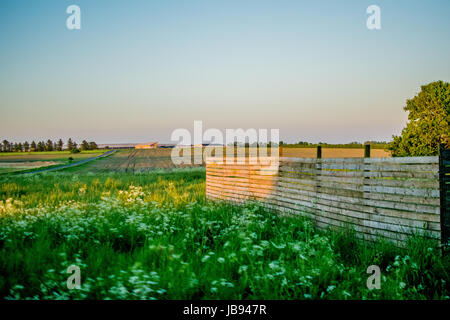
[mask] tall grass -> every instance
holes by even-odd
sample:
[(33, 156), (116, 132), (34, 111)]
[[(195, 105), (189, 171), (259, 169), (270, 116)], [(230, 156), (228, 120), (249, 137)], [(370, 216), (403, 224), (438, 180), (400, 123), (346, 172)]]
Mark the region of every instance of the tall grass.
[[(449, 292), (448, 257), (442, 257), (435, 243), (416, 237), (412, 238), (406, 249), (400, 249), (385, 241), (372, 244), (361, 243), (350, 229), (341, 232), (316, 230), (311, 222), (304, 218), (279, 216), (254, 204), (239, 206), (205, 200), (205, 169), (134, 174), (116, 173), (89, 174), (53, 173), (24, 177), (9, 177), (0, 179), (0, 296), (7, 299), (448, 299)], [(365, 284), (369, 275), (365, 272), (370, 265), (379, 265), (382, 273), (381, 290), (369, 290)], [(67, 267), (74, 264), (81, 268), (81, 289), (67, 290)]]

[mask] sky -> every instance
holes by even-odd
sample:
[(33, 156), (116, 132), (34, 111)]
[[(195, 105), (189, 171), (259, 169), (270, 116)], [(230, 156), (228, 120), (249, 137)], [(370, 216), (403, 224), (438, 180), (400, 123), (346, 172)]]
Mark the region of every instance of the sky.
[[(193, 131), (194, 120), (203, 120), (203, 128), (280, 129), (280, 140), (288, 142), (303, 141), (337, 143), (373, 140), (390, 140), (393, 134), (399, 135), (407, 120), (407, 114), (403, 109), (406, 102), (420, 91), (420, 86), (436, 80), (450, 81), (450, 0), (349, 1), (229, 0), (225, 1), (79, 0), (40, 1), (2, 0), (0, 4), (0, 140), (16, 141), (67, 138), (93, 140), (99, 143), (115, 143), (157, 141), (170, 144), (170, 136), (175, 129), (184, 128)], [(367, 7), (374, 4), (381, 8), (381, 30), (370, 30), (366, 27)], [(66, 7), (74, 4), (81, 8), (81, 30), (68, 30)]]

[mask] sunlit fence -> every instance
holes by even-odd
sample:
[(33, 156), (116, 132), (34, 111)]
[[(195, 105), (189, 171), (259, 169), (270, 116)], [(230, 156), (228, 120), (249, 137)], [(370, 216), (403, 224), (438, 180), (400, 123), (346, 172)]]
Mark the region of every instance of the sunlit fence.
[[(229, 200), (237, 202), (256, 201), (275, 211), (308, 216), (321, 228), (334, 227), (343, 228), (352, 227), (357, 233), (358, 237), (373, 240), (381, 237), (403, 243), (414, 234), (419, 234), (438, 240), (446, 241), (448, 237), (448, 210), (441, 207), (448, 205), (448, 191), (443, 190), (443, 186), (448, 184), (448, 172), (449, 158), (437, 157), (368, 158), (330, 158), (326, 159), (308, 158), (268, 158), (260, 159), (248, 158), (222, 159), (211, 157), (206, 159), (206, 194), (209, 199), (222, 200)], [(442, 172), (447, 169), (447, 174)]]

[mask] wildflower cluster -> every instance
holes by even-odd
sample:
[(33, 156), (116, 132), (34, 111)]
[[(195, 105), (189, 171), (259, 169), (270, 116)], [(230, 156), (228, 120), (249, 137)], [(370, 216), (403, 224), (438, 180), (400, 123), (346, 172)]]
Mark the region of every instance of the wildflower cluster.
[[(198, 172), (183, 171), (179, 173), (79, 175), (48, 174), (37, 177), (20, 178), (0, 184), (0, 296), (9, 299), (379, 299), (401, 299), (448, 298), (448, 263), (439, 256), (437, 249), (427, 244), (415, 245), (406, 255), (397, 248), (385, 247), (381, 248), (358, 243), (350, 236), (316, 230), (310, 220), (299, 217), (282, 217), (256, 204), (237, 206), (226, 203), (204, 201), (204, 176)], [(366, 268), (374, 263), (380, 265), (382, 272), (381, 290), (370, 291), (366, 285)], [(81, 289), (67, 289), (67, 267), (77, 265), (81, 271)]]

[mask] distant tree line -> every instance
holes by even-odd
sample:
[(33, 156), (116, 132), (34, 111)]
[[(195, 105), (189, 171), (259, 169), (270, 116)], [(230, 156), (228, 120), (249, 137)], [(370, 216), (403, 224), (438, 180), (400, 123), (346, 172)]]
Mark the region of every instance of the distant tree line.
[(272, 147), (279, 145), (280, 147), (291, 148), (314, 148), (320, 145), (321, 146), (327, 148), (348, 148), (363, 149), (366, 144), (370, 144), (373, 149), (388, 149), (389, 145), (389, 142), (383, 141), (366, 141), (362, 143), (360, 142), (352, 142), (344, 144), (330, 144), (325, 142), (313, 143), (302, 141), (295, 143), (287, 143), (281, 140), (278, 144), (274, 142), (264, 143), (259, 142), (249, 143), (248, 142), (244, 143), (235, 141), (228, 144), (228, 146), (241, 147), (259, 147), (263, 146)]
[(95, 142), (88, 142), (84, 139), (80, 145), (79, 145), (70, 138), (69, 138), (65, 147), (62, 139), (59, 139), (57, 142), (53, 142), (50, 138), (46, 141), (38, 141), (37, 144), (34, 140), (30, 143), (27, 141), (23, 142), (11, 142), (6, 139), (0, 142), (0, 152), (33, 152), (54, 151), (58, 151), (67, 150), (73, 153), (75, 153), (86, 150), (95, 150), (99, 148)]
[(330, 144), (325, 142), (313, 143), (302, 141), (296, 142), (298, 143), (288, 144), (280, 140), (280, 146), (290, 148), (313, 148), (319, 146), (319, 145), (326, 148), (356, 148), (354, 149), (364, 148), (364, 145), (370, 144), (372, 148), (377, 149), (387, 149), (390, 143), (383, 141), (365, 141), (364, 143), (358, 142), (352, 142), (345, 144)]

